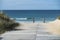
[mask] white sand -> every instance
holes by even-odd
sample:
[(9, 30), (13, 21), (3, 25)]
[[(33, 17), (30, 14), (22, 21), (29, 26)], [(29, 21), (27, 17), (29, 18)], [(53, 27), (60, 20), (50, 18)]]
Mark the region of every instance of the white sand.
[(25, 29), (23, 30), (27, 29), (25, 30), (29, 29), (28, 30), (31, 29), (32, 30), (33, 29), (37, 30), (36, 29), (38, 23), (34, 23), (30, 22), (32, 23), (20, 23), (20, 26), (15, 29)]
[(60, 35), (60, 20), (56, 19), (57, 20), (46, 23), (31, 23), (33, 22), (27, 23), (21, 23), (21, 26), (16, 28), (17, 29), (27, 29), (30, 30), (28, 29), (32, 30), (36, 30), (38, 25), (39, 26), (42, 27), (40, 26), (45, 26), (47, 31), (51, 33), (51, 34)]
[(60, 35), (60, 20), (56, 19), (56, 20), (48, 23), (47, 22), (45, 26), (47, 26), (47, 28), (48, 32), (49, 32), (56, 35)]
[[(57, 35), (59, 37), (58, 35), (60, 35), (60, 20), (57, 19), (54, 21), (48, 23), (32, 23), (32, 22), (28, 23), (25, 22), (25, 23), (20, 23), (21, 25), (15, 29), (25, 29), (21, 31), (21, 30), (18, 31), (11, 31), (11, 32), (7, 32), (2, 35), (4, 38), (3, 40), (6, 39), (6, 40), (17, 40), (17, 39), (22, 39), (25, 40), (26, 39), (26, 40), (32, 39), (32, 40), (35, 39), (35, 36), (36, 36), (36, 31), (38, 31), (37, 35), (40, 35), (38, 37), (39, 40), (41, 40), (39, 39), (41, 37), (41, 35), (43, 35), (44, 38), (41, 39), (44, 39), (45, 38), (45, 39), (48, 39), (48, 37), (51, 39), (50, 37), (55, 37), (53, 35)], [(46, 29), (49, 33), (54, 34), (49, 36), (48, 34), (41, 34), (41, 32), (43, 32), (44, 33)], [(48, 37), (46, 37), (46, 38), (44, 37), (44, 35), (46, 36), (47, 35)], [(39, 32), (40, 34), (38, 34)], [(44, 28), (45, 27), (45, 29)], [(37, 28), (39, 28), (37, 29)], [(43, 30), (43, 31), (42, 31)], [(56, 37), (55, 38), (56, 38)]]

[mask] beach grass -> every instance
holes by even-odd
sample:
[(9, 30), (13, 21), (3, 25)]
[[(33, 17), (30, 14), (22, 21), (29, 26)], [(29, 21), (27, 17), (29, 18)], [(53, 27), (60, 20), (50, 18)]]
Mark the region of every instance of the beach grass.
[(19, 26), (19, 23), (15, 22), (15, 20), (11, 20), (9, 16), (5, 15), (4, 13), (0, 13), (0, 34), (5, 33), (7, 31), (13, 30), (15, 27)]

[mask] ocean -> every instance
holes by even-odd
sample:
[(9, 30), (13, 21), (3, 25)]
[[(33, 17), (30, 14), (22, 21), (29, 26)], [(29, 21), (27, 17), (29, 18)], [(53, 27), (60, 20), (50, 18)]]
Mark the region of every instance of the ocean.
[[(10, 17), (13, 18), (33, 18), (34, 17), (36, 21), (41, 21), (45, 18), (46, 21), (51, 21), (55, 20), (59, 15), (60, 17), (60, 10), (4, 10), (2, 11)], [(32, 21), (30, 20), (17, 20), (20, 21)]]

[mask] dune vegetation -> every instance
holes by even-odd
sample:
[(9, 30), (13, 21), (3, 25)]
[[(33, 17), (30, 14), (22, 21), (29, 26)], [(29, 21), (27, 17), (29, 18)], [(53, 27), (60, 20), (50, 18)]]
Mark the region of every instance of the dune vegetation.
[(60, 20), (60, 16), (56, 17)]
[(15, 20), (9, 18), (11, 17), (8, 16), (4, 13), (0, 13), (0, 34), (7, 32), (5, 31), (10, 31), (15, 29), (15, 27), (19, 26), (19, 23), (15, 22)]

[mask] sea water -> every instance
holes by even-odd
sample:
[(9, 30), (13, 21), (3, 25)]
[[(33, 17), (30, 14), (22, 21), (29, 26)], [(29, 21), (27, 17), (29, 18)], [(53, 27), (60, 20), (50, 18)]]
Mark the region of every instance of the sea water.
[[(60, 16), (60, 10), (4, 10), (2, 11), (11, 17), (14, 18), (29, 18), (34, 17), (38, 19), (42, 18), (57, 18), (55, 17)], [(49, 20), (50, 20), (51, 19), (49, 19)]]
[(16, 18), (34, 18), (36, 22), (37, 21), (44, 21), (43, 19), (45, 18), (45, 21), (50, 21), (54, 21), (59, 15), (60, 17), (60, 10), (3, 10), (4, 13), (10, 17), (15, 19), (17, 20), (18, 21), (32, 21), (32, 19), (26, 20), (23, 19), (23, 20), (16, 19)]

